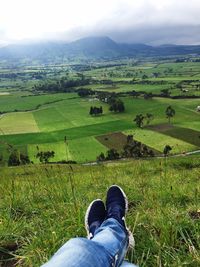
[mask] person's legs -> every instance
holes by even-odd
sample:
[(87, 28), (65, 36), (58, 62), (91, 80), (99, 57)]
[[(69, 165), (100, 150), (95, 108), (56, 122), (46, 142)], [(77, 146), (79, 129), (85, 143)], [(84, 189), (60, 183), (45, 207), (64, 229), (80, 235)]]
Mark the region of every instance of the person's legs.
[(99, 244), (104, 247), (107, 252), (115, 263), (114, 267), (115, 266), (120, 266), (125, 256), (128, 246), (128, 234), (123, 227), (116, 219), (110, 218), (106, 220), (105, 220), (95, 233), (95, 237), (91, 240)]
[(99, 244), (85, 238), (75, 238), (70, 240), (59, 249), (56, 253), (50, 260), (50, 261), (43, 265), (41, 266), (44, 267), (111, 267), (112, 265), (112, 259), (103, 246), (99, 245)]
[(58, 250), (56, 254), (52, 257), (50, 261), (42, 266), (45, 267), (95, 267), (103, 267), (120, 266), (121, 262), (122, 262), (125, 255), (128, 244), (128, 237), (122, 226), (118, 222), (117, 220), (111, 218), (106, 220), (105, 220), (95, 233), (94, 239), (89, 240), (85, 238), (75, 238), (70, 240)]
[(107, 219), (102, 223), (103, 219), (102, 218), (104, 212), (101, 200), (94, 201), (89, 207), (86, 220), (86, 228), (91, 239), (79, 238), (72, 239), (59, 249), (49, 262), (43, 265), (43, 267), (103, 267), (120, 266), (124, 258), (128, 245), (128, 233), (126, 229), (124, 220), (127, 204), (124, 193), (119, 187), (113, 186), (108, 191), (106, 204), (107, 214)]

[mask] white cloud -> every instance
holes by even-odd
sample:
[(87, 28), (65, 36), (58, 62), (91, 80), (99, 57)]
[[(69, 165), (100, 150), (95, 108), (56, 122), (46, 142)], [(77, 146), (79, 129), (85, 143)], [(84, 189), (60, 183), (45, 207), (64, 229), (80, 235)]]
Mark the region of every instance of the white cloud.
[[(163, 29), (175, 27), (196, 27), (200, 25), (200, 15), (199, 17), (200, 4), (200, 0), (108, 0), (0, 0), (0, 27), (3, 33), (0, 32), (0, 37), (3, 41), (20, 40), (26, 38), (61, 38), (69, 40), (91, 34), (96, 35), (100, 34), (116, 36), (120, 34), (125, 37), (128, 34), (139, 32), (143, 29), (147, 29), (151, 30), (152, 36), (150, 36), (149, 41), (145, 38), (129, 37), (129, 41), (133, 41), (146, 40), (146, 42), (152, 42), (157, 40), (152, 40), (155, 34), (154, 29), (163, 27)], [(184, 42), (184, 37), (192, 43), (192, 37), (187, 38), (188, 30), (186, 32), (182, 31), (181, 41)], [(156, 38), (159, 39), (158, 35)]]

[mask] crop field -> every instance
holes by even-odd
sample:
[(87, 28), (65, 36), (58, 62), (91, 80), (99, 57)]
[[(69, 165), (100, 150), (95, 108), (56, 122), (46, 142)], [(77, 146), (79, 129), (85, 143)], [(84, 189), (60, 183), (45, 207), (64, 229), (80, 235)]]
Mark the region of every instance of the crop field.
[(116, 150), (121, 151), (126, 143), (127, 139), (127, 136), (124, 134), (120, 132), (116, 132), (118, 133), (113, 133), (105, 135), (98, 136), (95, 138), (105, 146), (108, 148), (112, 149), (113, 148), (118, 149)]
[(164, 149), (165, 145), (170, 145), (173, 149), (172, 148), (172, 153), (182, 154), (185, 152), (189, 151), (193, 151), (199, 149), (199, 145), (198, 147), (188, 142), (185, 142), (177, 138), (174, 138), (170, 136), (162, 134), (156, 131), (152, 131), (148, 129), (138, 130), (140, 129), (136, 129), (132, 130), (128, 130), (123, 132), (126, 134), (132, 134), (136, 140), (146, 144), (146, 145), (155, 149), (161, 153), (163, 152), (163, 147)]
[[(109, 105), (92, 96), (81, 98), (76, 92), (64, 93), (51, 93), (37, 92), (33, 90), (34, 86), (41, 82), (41, 77), (37, 79), (38, 72), (45, 79), (53, 80), (58, 79), (68, 70), (68, 77), (75, 79), (79, 76), (70, 66), (50, 66), (45, 69), (38, 66), (28, 66), (22, 70), (20, 76), (16, 78), (2, 78), (0, 84), (0, 153), (6, 161), (9, 154), (10, 145), (19, 149), (29, 156), (32, 162), (38, 163), (36, 156), (39, 146), (39, 151), (53, 150), (56, 154), (52, 161), (71, 160), (81, 162), (94, 161), (101, 152), (106, 153), (108, 148), (122, 149), (127, 135), (132, 133), (134, 138), (162, 154), (165, 145), (173, 146), (172, 155), (200, 149), (200, 113), (196, 111), (196, 107), (200, 105), (200, 100), (193, 98), (177, 99), (158, 97), (146, 100), (142, 97), (120, 96), (125, 106), (125, 113), (114, 113), (109, 110)], [(200, 68), (200, 62), (185, 62), (181, 63), (152, 61), (153, 62), (128, 63), (122, 66), (99, 68), (81, 72), (86, 78), (91, 77), (97, 81), (81, 87), (97, 91), (102, 91), (110, 93), (122, 93), (135, 91), (158, 94), (164, 89), (169, 90), (172, 96), (179, 96), (190, 95), (200, 96), (200, 86), (199, 82)], [(141, 114), (152, 113), (153, 119), (149, 125), (145, 124), (140, 130), (133, 121), (136, 115)], [(169, 124), (166, 118), (165, 111), (170, 104), (177, 112)], [(103, 107), (103, 115), (91, 116), (89, 112), (91, 106)], [(2, 68), (0, 74), (14, 75), (16, 71)], [(104, 80), (111, 80), (108, 84), (101, 83)], [(103, 139), (110, 137), (109, 142)]]
[(38, 132), (39, 130), (36, 122), (32, 113), (28, 112), (20, 112), (18, 113), (12, 113), (1, 115), (0, 121), (1, 129), (1, 133), (5, 135), (6, 134), (14, 134), (30, 132)]
[[(48, 147), (56, 152), (53, 161), (72, 160), (83, 162), (95, 160), (100, 153), (111, 147), (95, 139), (94, 137), (112, 133), (122, 131), (126, 134), (133, 134), (135, 139), (158, 151), (162, 152), (165, 145), (170, 144), (173, 148), (173, 153), (181, 153), (196, 150), (200, 147), (200, 127), (199, 114), (194, 110), (198, 104), (198, 100), (180, 100), (158, 99), (146, 100), (127, 97), (123, 99), (127, 110), (123, 113), (112, 114), (108, 109), (108, 104), (96, 102), (91, 102), (87, 99), (77, 98), (68, 99), (58, 102), (50, 104), (35, 111), (30, 112), (16, 112), (3, 114), (1, 120), (1, 132), (0, 141), (14, 145), (24, 147), (33, 162), (39, 162), (35, 158), (36, 150), (36, 146), (39, 146), (41, 151), (46, 151)], [(150, 112), (155, 116), (150, 125), (145, 125), (143, 129), (138, 129), (134, 123), (133, 118), (144, 109), (144, 114)], [(165, 116), (165, 109), (170, 104), (176, 109), (176, 116), (172, 119), (172, 123), (165, 131), (158, 127), (164, 124), (168, 125)], [(94, 117), (89, 115), (89, 107), (94, 103), (97, 105), (102, 105), (105, 113), (101, 116)], [(118, 140), (114, 138), (113, 148), (118, 148)], [(65, 136), (69, 145), (63, 144)]]

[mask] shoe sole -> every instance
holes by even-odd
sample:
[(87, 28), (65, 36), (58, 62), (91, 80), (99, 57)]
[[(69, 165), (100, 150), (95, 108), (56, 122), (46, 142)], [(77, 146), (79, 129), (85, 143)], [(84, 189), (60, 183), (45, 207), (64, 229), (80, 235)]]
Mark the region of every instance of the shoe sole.
[(89, 227), (88, 218), (91, 208), (96, 201), (99, 201), (104, 202), (100, 199), (96, 199), (92, 201), (88, 207), (85, 215), (85, 221), (84, 219), (85, 223), (85, 227), (87, 234), (87, 238), (90, 239), (91, 238), (89, 230)]

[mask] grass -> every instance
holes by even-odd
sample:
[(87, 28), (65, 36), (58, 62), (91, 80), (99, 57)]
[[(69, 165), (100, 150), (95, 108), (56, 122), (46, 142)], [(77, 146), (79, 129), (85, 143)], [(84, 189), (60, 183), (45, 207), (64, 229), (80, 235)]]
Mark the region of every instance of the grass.
[[(62, 154), (57, 158), (62, 159), (70, 157), (79, 162), (84, 162), (81, 160), (86, 159), (94, 161), (99, 153), (104, 151), (99, 143), (95, 142), (96, 154), (91, 148), (89, 154), (85, 156), (87, 148), (94, 146), (94, 137), (98, 136), (122, 131), (126, 133), (137, 133), (136, 139), (149, 146), (157, 150), (162, 152), (165, 145), (168, 144), (173, 146), (173, 153), (181, 153), (184, 151), (191, 151), (199, 148), (199, 138), (200, 132), (199, 113), (194, 110), (198, 104), (198, 100), (178, 100), (159, 98), (149, 100), (145, 100), (140, 98), (124, 97), (123, 99), (126, 109), (124, 113), (118, 113), (114, 114), (108, 111), (108, 105), (104, 103), (90, 101), (90, 99), (81, 99), (77, 97), (75, 98), (69, 98), (62, 101), (49, 104), (36, 111), (30, 112), (20, 112), (4, 114), (0, 121), (1, 125), (1, 129), (0, 142), (6, 142), (13, 145), (22, 147), (42, 145), (46, 146), (51, 143), (56, 151)], [(134, 116), (141, 113), (151, 113), (155, 116), (150, 126), (156, 131), (140, 131), (133, 122)], [(175, 108), (176, 114), (172, 121), (173, 129), (160, 133), (157, 127), (167, 122), (165, 115), (165, 108), (169, 105)], [(93, 117), (88, 114), (89, 109), (91, 105), (102, 105), (105, 113), (101, 116)], [(71, 140), (70, 148), (65, 157), (65, 152), (61, 152), (59, 144), (63, 142), (65, 135), (68, 141)], [(85, 147), (79, 156), (80, 144)], [(28, 153), (31, 158), (33, 153), (28, 149)]]
[(1, 169), (1, 209), (0, 240), (1, 250), (8, 251), (12, 246), (16, 245), (14, 253), (10, 252), (10, 258), (14, 257), (19, 266), (39, 266), (48, 260), (62, 244), (73, 237), (86, 235), (83, 222), (86, 209), (90, 202), (95, 198), (101, 198), (105, 201), (105, 194), (108, 187), (113, 184), (118, 184), (123, 187), (129, 199), (129, 210), (127, 218), (128, 225), (133, 229), (136, 243), (135, 249), (128, 254), (129, 260), (144, 267), (166, 266), (175, 267), (180, 266), (197, 267), (200, 263), (200, 245), (199, 241), (200, 223), (198, 217), (199, 201), (200, 197), (199, 174), (200, 169), (199, 158), (191, 157), (179, 159), (156, 159), (147, 161), (143, 160), (120, 162), (97, 166), (76, 166), (54, 165), (5, 168)]
[(107, 150), (105, 146), (104, 146), (100, 143), (92, 136), (93, 137), (87, 137), (78, 139), (70, 140), (69, 139), (68, 146), (69, 152), (71, 156), (71, 159), (76, 161), (80, 163), (94, 161), (101, 152), (104, 152), (104, 154)]
[(78, 139), (81, 137), (85, 137), (94, 136), (110, 132), (120, 131), (122, 130), (131, 128), (132, 124), (131, 122), (120, 120), (114, 120), (114, 121), (89, 125), (78, 127), (71, 128), (63, 130), (50, 132), (38, 133), (16, 134), (18, 135), (4, 135), (0, 136), (0, 142), (5, 141), (11, 144), (16, 145), (20, 144), (23, 145), (29, 144), (33, 144), (52, 143), (64, 140), (65, 135), (66, 136), (68, 140)]
[(28, 145), (28, 154), (30, 158), (30, 160), (34, 162), (35, 163), (39, 163), (39, 159), (37, 157), (36, 159), (36, 154), (40, 151), (54, 151), (55, 153), (55, 154), (54, 158), (50, 159), (50, 161), (59, 161), (66, 160), (70, 159), (68, 154), (67, 152), (66, 145), (63, 139), (63, 142), (51, 143), (46, 143), (35, 145), (37, 144), (32, 145)]
[[(117, 120), (114, 116), (108, 112), (108, 105), (102, 103), (91, 101), (91, 102), (87, 99), (76, 98), (74, 99), (68, 100), (57, 103), (54, 104), (45, 109), (38, 110), (33, 113), (39, 127), (42, 132), (53, 131), (76, 127), (101, 123)], [(93, 117), (89, 115), (90, 106), (92, 105), (103, 106), (104, 116), (99, 116)]]
[(4, 134), (4, 135), (9, 134), (27, 133), (34, 132), (39, 132), (39, 130), (36, 122), (32, 113), (30, 112), (21, 112), (19, 113), (13, 113), (5, 114), (1, 115), (0, 120), (0, 127), (1, 135)]
[(181, 154), (187, 151), (192, 151), (197, 149), (197, 146), (193, 145), (189, 143), (173, 137), (154, 131), (147, 129), (135, 129), (133, 130), (128, 130), (123, 133), (128, 134), (132, 134), (136, 140), (146, 144), (147, 145), (163, 153), (164, 147), (169, 144), (172, 148), (171, 154)]
[[(191, 144), (197, 147), (200, 147), (200, 131), (196, 131), (192, 129), (177, 127), (175, 127), (171, 126), (173, 127), (164, 130), (160, 130), (161, 132), (162, 133), (168, 136), (175, 137), (173, 138), (179, 139), (183, 141)], [(156, 130), (156, 124), (155, 126), (149, 127), (151, 129)], [(157, 130), (158, 132), (160, 131), (158, 130)]]
[(39, 160), (35, 157), (39, 150), (40, 151), (52, 151), (52, 149), (55, 153), (55, 157), (50, 159), (50, 162), (56, 162), (65, 160), (66, 161), (72, 160), (77, 162), (80, 163), (92, 161), (96, 160), (96, 157), (102, 152), (106, 152), (107, 149), (101, 144), (93, 137), (83, 137), (85, 138), (81, 138), (72, 140), (67, 140), (65, 144), (64, 140), (64, 138), (62, 142), (59, 142), (34, 145), (28, 145), (28, 154), (30, 158), (30, 160), (34, 162), (35, 163), (39, 163)]
[[(34, 85), (42, 81), (34, 78), (33, 74), (41, 70), (44, 80), (54, 81), (65, 75), (67, 70), (71, 73), (69, 77), (77, 78), (77, 74), (69, 64), (57, 65), (53, 64), (49, 66), (35, 66), (27, 65), (20, 66), (20, 74), (17, 79), (1, 78), (0, 93), (9, 93), (9, 95), (0, 95), (0, 112), (12, 112), (8, 114), (4, 114), (0, 121), (0, 142), (6, 142), (20, 148), (28, 153), (32, 159), (35, 152), (34, 147), (39, 145), (45, 149), (47, 146), (55, 148), (58, 159), (65, 158), (72, 158), (80, 163), (82, 159), (96, 160), (96, 154), (90, 149), (89, 155), (85, 156), (86, 148), (82, 148), (83, 152), (78, 153), (80, 145), (92, 148), (93, 144), (98, 153), (105, 148), (93, 138), (102, 135), (109, 135), (118, 132), (137, 132), (137, 139), (151, 147), (161, 151), (166, 143), (170, 143), (173, 147), (173, 152), (176, 153), (193, 150), (199, 147), (199, 141), (198, 137), (200, 130), (199, 116), (200, 114), (196, 112), (196, 108), (199, 104), (199, 99), (189, 99), (179, 100), (163, 98), (155, 98), (151, 100), (145, 100), (141, 98), (125, 97), (122, 98), (125, 104), (126, 111), (121, 114), (114, 114), (110, 112), (107, 104), (87, 98), (79, 98), (76, 93), (64, 93), (39, 95), (35, 96), (31, 90)], [(114, 85), (104, 84), (99, 83), (87, 85), (86, 88), (109, 92), (144, 91), (158, 93), (163, 89), (169, 88), (172, 95), (183, 94), (176, 86), (180, 81), (192, 80), (191, 84), (182, 83), (183, 88), (189, 90), (188, 94), (200, 95), (198, 87), (199, 83), (199, 70), (200, 64), (197, 62), (186, 62), (180, 63), (172, 62), (173, 59), (167, 61), (151, 59), (151, 62), (144, 61), (137, 62), (130, 60), (117, 61), (112, 63), (126, 63), (122, 66), (118, 66), (92, 69), (82, 73), (87, 77), (97, 77), (94, 79), (99, 80), (107, 79), (115, 81)], [(153, 113), (154, 119), (151, 123), (153, 127), (161, 124), (166, 123), (165, 110), (169, 104), (175, 109), (176, 114), (172, 121), (174, 128), (164, 133), (147, 131), (140, 132), (132, 121), (137, 114)], [(98, 106), (103, 105), (104, 116), (99, 116), (93, 117), (89, 115), (90, 106)], [(19, 73), (19, 69), (9, 68), (2, 62), (2, 66), (1, 73)], [(66, 148), (61, 148), (60, 144), (62, 143), (65, 135), (70, 145)], [(5, 148), (1, 147), (1, 154), (5, 154), (6, 159), (8, 154)], [(134, 79), (139, 84), (129, 84)], [(155, 84), (144, 84), (148, 81), (155, 82)], [(165, 84), (159, 84), (160, 81), (165, 81)], [(148, 75), (146, 79), (142, 79), (144, 75)], [(15, 109), (23, 112), (13, 112)], [(95, 62), (96, 66), (98, 66), (100, 62)], [(158, 78), (154, 77), (157, 72)]]
[[(19, 90), (7, 96), (1, 96), (0, 99), (0, 111), (3, 112), (9, 112), (17, 110), (23, 111), (27, 110), (31, 110), (37, 108), (38, 105), (45, 105), (45, 103), (71, 98), (76, 96), (76, 94), (66, 94), (62, 93), (56, 94), (36, 95), (37, 96), (31, 95), (30, 91), (29, 94), (31, 96), (27, 96), (27, 92), (24, 92)], [(27, 97), (22, 97), (22, 96), (26, 96)]]
[(120, 132), (116, 132), (118, 133), (114, 133), (105, 135), (98, 136), (95, 138), (105, 146), (110, 149), (114, 148), (120, 151), (123, 150), (123, 149), (127, 142), (127, 136)]

